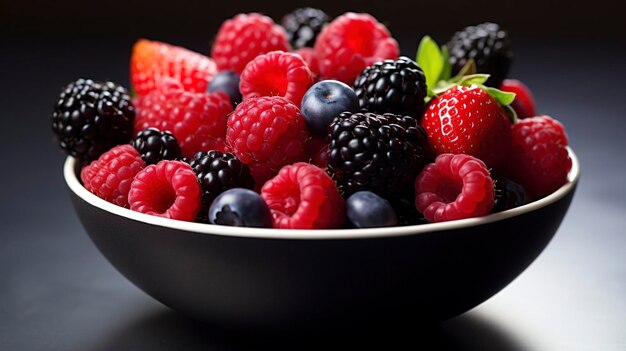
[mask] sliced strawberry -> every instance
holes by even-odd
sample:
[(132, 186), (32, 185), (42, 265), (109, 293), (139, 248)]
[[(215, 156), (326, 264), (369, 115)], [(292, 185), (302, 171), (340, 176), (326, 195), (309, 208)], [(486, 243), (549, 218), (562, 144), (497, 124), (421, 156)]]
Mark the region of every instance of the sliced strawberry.
[(130, 77), (133, 88), (138, 96), (143, 96), (154, 90), (165, 77), (171, 77), (182, 83), (184, 90), (192, 92), (205, 92), (211, 78), (217, 71), (217, 67), (213, 60), (205, 56), (183, 48), (156, 41), (141, 39), (134, 44), (130, 65)]

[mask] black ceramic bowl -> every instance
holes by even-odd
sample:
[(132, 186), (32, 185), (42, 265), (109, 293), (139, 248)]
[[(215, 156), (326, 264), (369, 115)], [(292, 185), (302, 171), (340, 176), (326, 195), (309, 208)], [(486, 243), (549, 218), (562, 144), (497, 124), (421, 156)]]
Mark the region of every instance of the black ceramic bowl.
[(439, 321), (455, 316), (485, 301), (515, 279), (544, 249), (557, 230), (571, 202), (579, 177), (579, 163), (570, 149), (573, 164), (568, 183), (549, 196), (521, 207), (484, 217), (415, 226), (342, 230), (284, 230), (228, 227), (176, 221), (134, 212), (111, 204), (88, 192), (77, 179), (74, 158), (65, 161), (64, 174), (75, 209), (88, 234), (105, 257), (125, 276), (138, 287), (162, 303), (189, 316), (222, 326), (259, 330), (292, 327), (387, 324), (396, 321)]

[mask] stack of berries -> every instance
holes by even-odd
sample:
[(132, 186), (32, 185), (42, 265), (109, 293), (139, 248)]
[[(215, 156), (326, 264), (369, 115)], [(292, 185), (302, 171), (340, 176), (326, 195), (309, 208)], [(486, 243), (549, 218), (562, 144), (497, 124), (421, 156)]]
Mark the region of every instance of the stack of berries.
[(303, 8), (284, 16), (280, 25), (260, 13), (240, 14), (223, 22), (208, 56), (165, 43), (140, 39), (134, 46), (129, 64), (133, 95), (117, 83), (79, 79), (65, 86), (52, 113), (52, 126), (62, 148), (81, 163), (80, 177), (86, 189), (107, 201), (140, 212), (173, 219), (223, 225), (286, 228), (361, 228), (438, 222), (481, 216), (519, 206), (552, 193), (566, 182), (571, 163), (567, 148), (567, 138), (562, 124), (549, 116), (537, 116), (532, 96), (525, 84), (507, 77), (512, 58), (508, 33), (492, 22), (468, 27), (454, 34), (448, 43), (441, 47), (428, 36), (423, 37), (415, 60), (399, 56), (399, 45), (384, 25), (368, 14), (346, 13), (333, 19), (319, 9)]

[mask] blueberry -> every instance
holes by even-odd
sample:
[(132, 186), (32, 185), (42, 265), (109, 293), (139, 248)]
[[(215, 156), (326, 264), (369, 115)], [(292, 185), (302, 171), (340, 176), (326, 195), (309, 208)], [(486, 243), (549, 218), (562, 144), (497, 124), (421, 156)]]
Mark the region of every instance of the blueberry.
[(348, 219), (354, 226), (358, 228), (379, 227), (394, 226), (398, 224), (398, 219), (392, 207), (387, 200), (370, 191), (360, 191), (351, 195), (346, 202), (346, 211)]
[(224, 91), (229, 97), (234, 107), (236, 105), (242, 101), (242, 97), (241, 93), (239, 89), (240, 77), (237, 73), (230, 71), (221, 71), (212, 77), (212, 78), (207, 89), (208, 92)]
[(327, 133), (327, 129), (333, 119), (341, 113), (346, 111), (355, 112), (359, 109), (358, 97), (352, 88), (341, 82), (334, 80), (324, 80), (313, 85), (304, 95), (301, 104), (301, 112), (305, 120), (309, 132), (315, 135), (325, 136)]
[(217, 196), (211, 205), (208, 211), (209, 223), (222, 225), (246, 227), (255, 227), (272, 228), (272, 218), (269, 208), (261, 196), (255, 192), (251, 190), (243, 188), (234, 188), (226, 191)]

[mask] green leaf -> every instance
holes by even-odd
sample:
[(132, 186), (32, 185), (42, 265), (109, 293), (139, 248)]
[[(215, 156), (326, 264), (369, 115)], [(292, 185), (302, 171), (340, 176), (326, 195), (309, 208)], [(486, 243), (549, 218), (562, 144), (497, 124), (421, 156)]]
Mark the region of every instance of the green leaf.
[(489, 76), (488, 74), (471, 74), (473, 75), (468, 75), (461, 77), (461, 80), (457, 83), (460, 85), (465, 86), (469, 86), (474, 84), (477, 85), (481, 85), (485, 83), (488, 80)]
[(483, 87), (484, 90), (499, 103), (502, 105), (507, 106), (511, 104), (514, 100), (516, 95), (515, 93), (507, 92), (502, 91), (495, 88), (489, 87)]
[(424, 36), (421, 41), (418, 48), (416, 60), (418, 64), (422, 69), (425, 75), (427, 87), (434, 87), (440, 79), (444, 66), (443, 56), (436, 42), (428, 36)]
[(516, 112), (511, 105), (505, 105), (504, 108), (507, 113), (512, 124), (516, 123), (518, 119), (517, 113)]
[(442, 80), (447, 80), (451, 79), (452, 67), (449, 60), (449, 52), (447, 48), (448, 47), (443, 46), (442, 49), (442, 55), (444, 63), (443, 69), (439, 79)]

